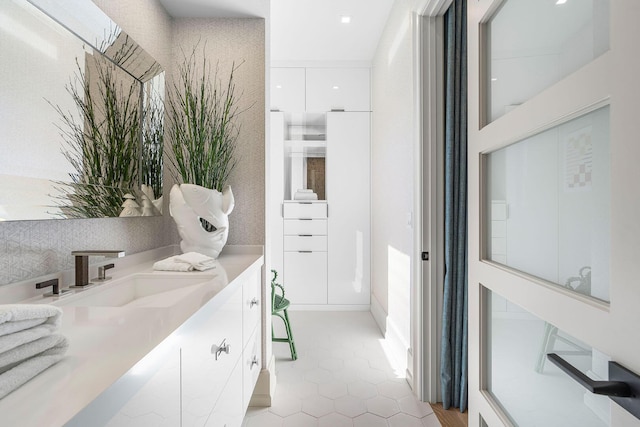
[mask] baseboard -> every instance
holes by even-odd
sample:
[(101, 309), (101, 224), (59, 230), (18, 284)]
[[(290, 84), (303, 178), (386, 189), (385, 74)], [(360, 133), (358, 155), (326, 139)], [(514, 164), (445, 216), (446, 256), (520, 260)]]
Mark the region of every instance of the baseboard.
[(370, 305), (360, 304), (346, 305), (348, 304), (327, 304), (319, 305), (295, 304), (290, 306), (289, 310), (292, 311), (370, 311)]
[(272, 406), (272, 400), (276, 389), (275, 360), (275, 356), (272, 356), (267, 369), (262, 369), (260, 373), (253, 393), (248, 406), (259, 407), (268, 407)]
[(371, 312), (374, 319), (376, 323), (381, 331), (383, 335), (386, 335), (387, 326), (386, 325), (386, 320), (387, 314), (378, 300), (374, 293), (371, 296)]
[(407, 369), (408, 350), (408, 346), (401, 337), (394, 323), (389, 317), (376, 297), (372, 294), (371, 303), (371, 312), (374, 319), (385, 338), (384, 343), (388, 356), (394, 360), (391, 360), (395, 368), (400, 368), (403, 374)]

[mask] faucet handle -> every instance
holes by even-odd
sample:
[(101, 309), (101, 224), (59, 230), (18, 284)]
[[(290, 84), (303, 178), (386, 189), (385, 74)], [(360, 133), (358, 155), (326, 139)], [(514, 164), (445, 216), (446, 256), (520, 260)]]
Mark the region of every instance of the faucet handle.
[(42, 282), (36, 283), (36, 289), (41, 289), (46, 288), (52, 286), (52, 292), (44, 294), (43, 297), (56, 296), (61, 296), (72, 291), (68, 290), (61, 290), (59, 286), (59, 280), (56, 278)]
[(91, 280), (96, 281), (106, 281), (111, 279), (111, 277), (106, 276), (106, 271), (115, 267), (116, 266), (112, 263), (106, 265), (98, 267), (98, 277), (94, 279)]

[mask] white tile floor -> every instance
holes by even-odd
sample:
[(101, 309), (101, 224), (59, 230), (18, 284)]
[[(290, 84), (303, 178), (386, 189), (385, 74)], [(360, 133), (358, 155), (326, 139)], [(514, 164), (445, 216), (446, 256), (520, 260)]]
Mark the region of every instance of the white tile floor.
[[(402, 373), (398, 375), (385, 355), (382, 335), (369, 312), (289, 312), (299, 360), (292, 361), (287, 343), (272, 343), (276, 362), (277, 387), (272, 408), (249, 408), (242, 427), (304, 427), (308, 426), (329, 427), (440, 427), (440, 423), (428, 403), (421, 402), (415, 398)], [(274, 317), (277, 333), (280, 320)]]

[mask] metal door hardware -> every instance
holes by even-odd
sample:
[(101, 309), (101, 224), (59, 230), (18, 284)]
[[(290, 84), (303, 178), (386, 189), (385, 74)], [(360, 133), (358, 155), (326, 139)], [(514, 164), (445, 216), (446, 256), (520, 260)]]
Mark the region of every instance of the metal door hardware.
[(629, 370), (616, 362), (609, 361), (609, 381), (601, 381), (593, 380), (555, 353), (549, 353), (546, 358), (550, 361), (573, 379), (592, 393), (609, 396), (615, 402), (639, 419), (640, 419), (640, 376)]

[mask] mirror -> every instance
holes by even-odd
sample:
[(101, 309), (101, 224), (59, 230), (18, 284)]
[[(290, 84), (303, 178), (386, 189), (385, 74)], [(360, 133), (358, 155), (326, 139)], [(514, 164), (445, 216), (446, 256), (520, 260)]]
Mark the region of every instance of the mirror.
[(0, 220), (91, 218), (122, 216), (153, 216), (162, 214), (162, 172), (164, 72), (159, 64), (89, 0), (5, 0), (0, 3), (0, 53), (3, 59), (0, 77)]

